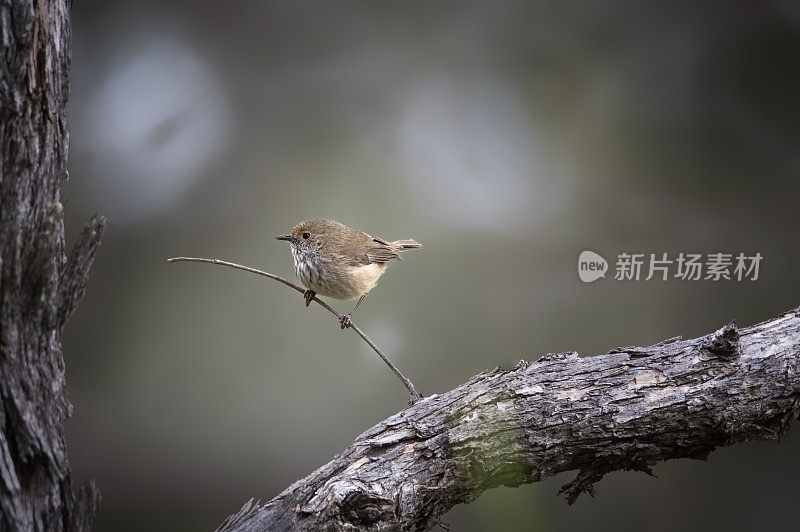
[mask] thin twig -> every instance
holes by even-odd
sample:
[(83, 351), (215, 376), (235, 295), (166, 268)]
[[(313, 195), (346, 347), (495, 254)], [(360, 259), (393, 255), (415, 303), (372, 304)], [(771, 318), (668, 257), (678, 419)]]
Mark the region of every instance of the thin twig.
[[(256, 274), (278, 281), (295, 290), (301, 293), (306, 293), (303, 288), (277, 275), (266, 272), (253, 268), (230, 262), (217, 259), (186, 257), (176, 257), (167, 259), (167, 263), (182, 262), (193, 262), (206, 263), (226, 266)], [(412, 405), (424, 397), (417, 392), (412, 382), (400, 372), (398, 368), (385, 356), (377, 346), (356, 324), (351, 321), (350, 326), (378, 355), (389, 367), (405, 386), (410, 393), (409, 404)], [(313, 300), (338, 318), (343, 318), (340, 314), (325, 302), (315, 296)]]

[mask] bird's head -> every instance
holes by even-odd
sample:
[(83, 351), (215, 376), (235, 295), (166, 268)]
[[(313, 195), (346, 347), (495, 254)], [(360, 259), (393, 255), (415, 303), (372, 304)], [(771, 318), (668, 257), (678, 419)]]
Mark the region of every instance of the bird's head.
[(322, 247), (325, 241), (335, 238), (341, 224), (333, 221), (320, 219), (312, 219), (301, 222), (294, 227), (290, 234), (277, 235), (275, 239), (288, 241), (294, 250), (302, 253), (315, 251)]

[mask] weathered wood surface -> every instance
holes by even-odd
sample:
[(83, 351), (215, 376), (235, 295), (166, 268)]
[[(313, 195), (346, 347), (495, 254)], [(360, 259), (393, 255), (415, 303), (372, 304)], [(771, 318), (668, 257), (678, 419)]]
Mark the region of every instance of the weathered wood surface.
[(65, 254), (63, 215), (59, 187), (67, 178), (68, 131), (66, 121), (71, 48), (70, 3), (64, 0), (1, 0), (0, 5), (0, 223), (0, 461), (0, 530), (88, 530), (98, 502), (98, 491), (91, 485), (74, 495), (63, 434), (64, 421), (72, 409), (67, 397), (60, 338), (62, 327), (82, 297), (90, 267), (106, 221), (100, 217), (91, 220), (68, 258)]
[(355, 530), (427, 529), (435, 525), (439, 516), (455, 505), (475, 500), (484, 490), (501, 485), (516, 486), (567, 471), (579, 471), (574, 481), (561, 488), (570, 503), (609, 472), (617, 470), (649, 471), (654, 464), (673, 458), (704, 458), (715, 448), (751, 439), (779, 439), (800, 410), (800, 309), (740, 331), (732, 324), (706, 336), (689, 340), (671, 339), (649, 347), (620, 347), (603, 355), (581, 358), (575, 353), (549, 354), (532, 363), (521, 362), (511, 370), (496, 369), (476, 376), (452, 391), (428, 397), (367, 430), (338, 456), (263, 505), (251, 501), (219, 527), (226, 531), (280, 530), (292, 529)]

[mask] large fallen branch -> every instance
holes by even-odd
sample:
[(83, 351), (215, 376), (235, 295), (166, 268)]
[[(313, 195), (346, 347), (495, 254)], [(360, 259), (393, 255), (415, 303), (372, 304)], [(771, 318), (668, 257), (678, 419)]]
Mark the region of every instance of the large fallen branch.
[(772, 320), (739, 331), (732, 323), (707, 336), (689, 340), (674, 338), (646, 348), (633, 347), (617, 348), (604, 355), (582, 358), (575, 353), (548, 354), (532, 364), (523, 361), (510, 371), (498, 369), (477, 375), (452, 391), (426, 398), (369, 429), (338, 456), (264, 505), (250, 501), (220, 527), (225, 531), (306, 529), (345, 530), (430, 528), (454, 505), (472, 501), (488, 488), (533, 482), (564, 471), (579, 470), (576, 479), (561, 489), (571, 504), (607, 473), (618, 469), (649, 472), (652, 465), (673, 458), (704, 458), (715, 448), (751, 439), (779, 439), (800, 411), (800, 308)]

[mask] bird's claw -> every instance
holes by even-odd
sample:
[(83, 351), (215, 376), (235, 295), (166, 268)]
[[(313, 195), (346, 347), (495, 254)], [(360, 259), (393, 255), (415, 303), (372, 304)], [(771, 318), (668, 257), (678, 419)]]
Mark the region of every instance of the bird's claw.
[(311, 301), (315, 298), (316, 294), (314, 291), (310, 290), (306, 290), (304, 293), (304, 297), (306, 306), (307, 308), (311, 303)]
[(340, 323), (341, 329), (345, 329), (350, 327), (351, 325), (351, 314), (346, 314), (341, 317), (339, 321), (340, 321)]

